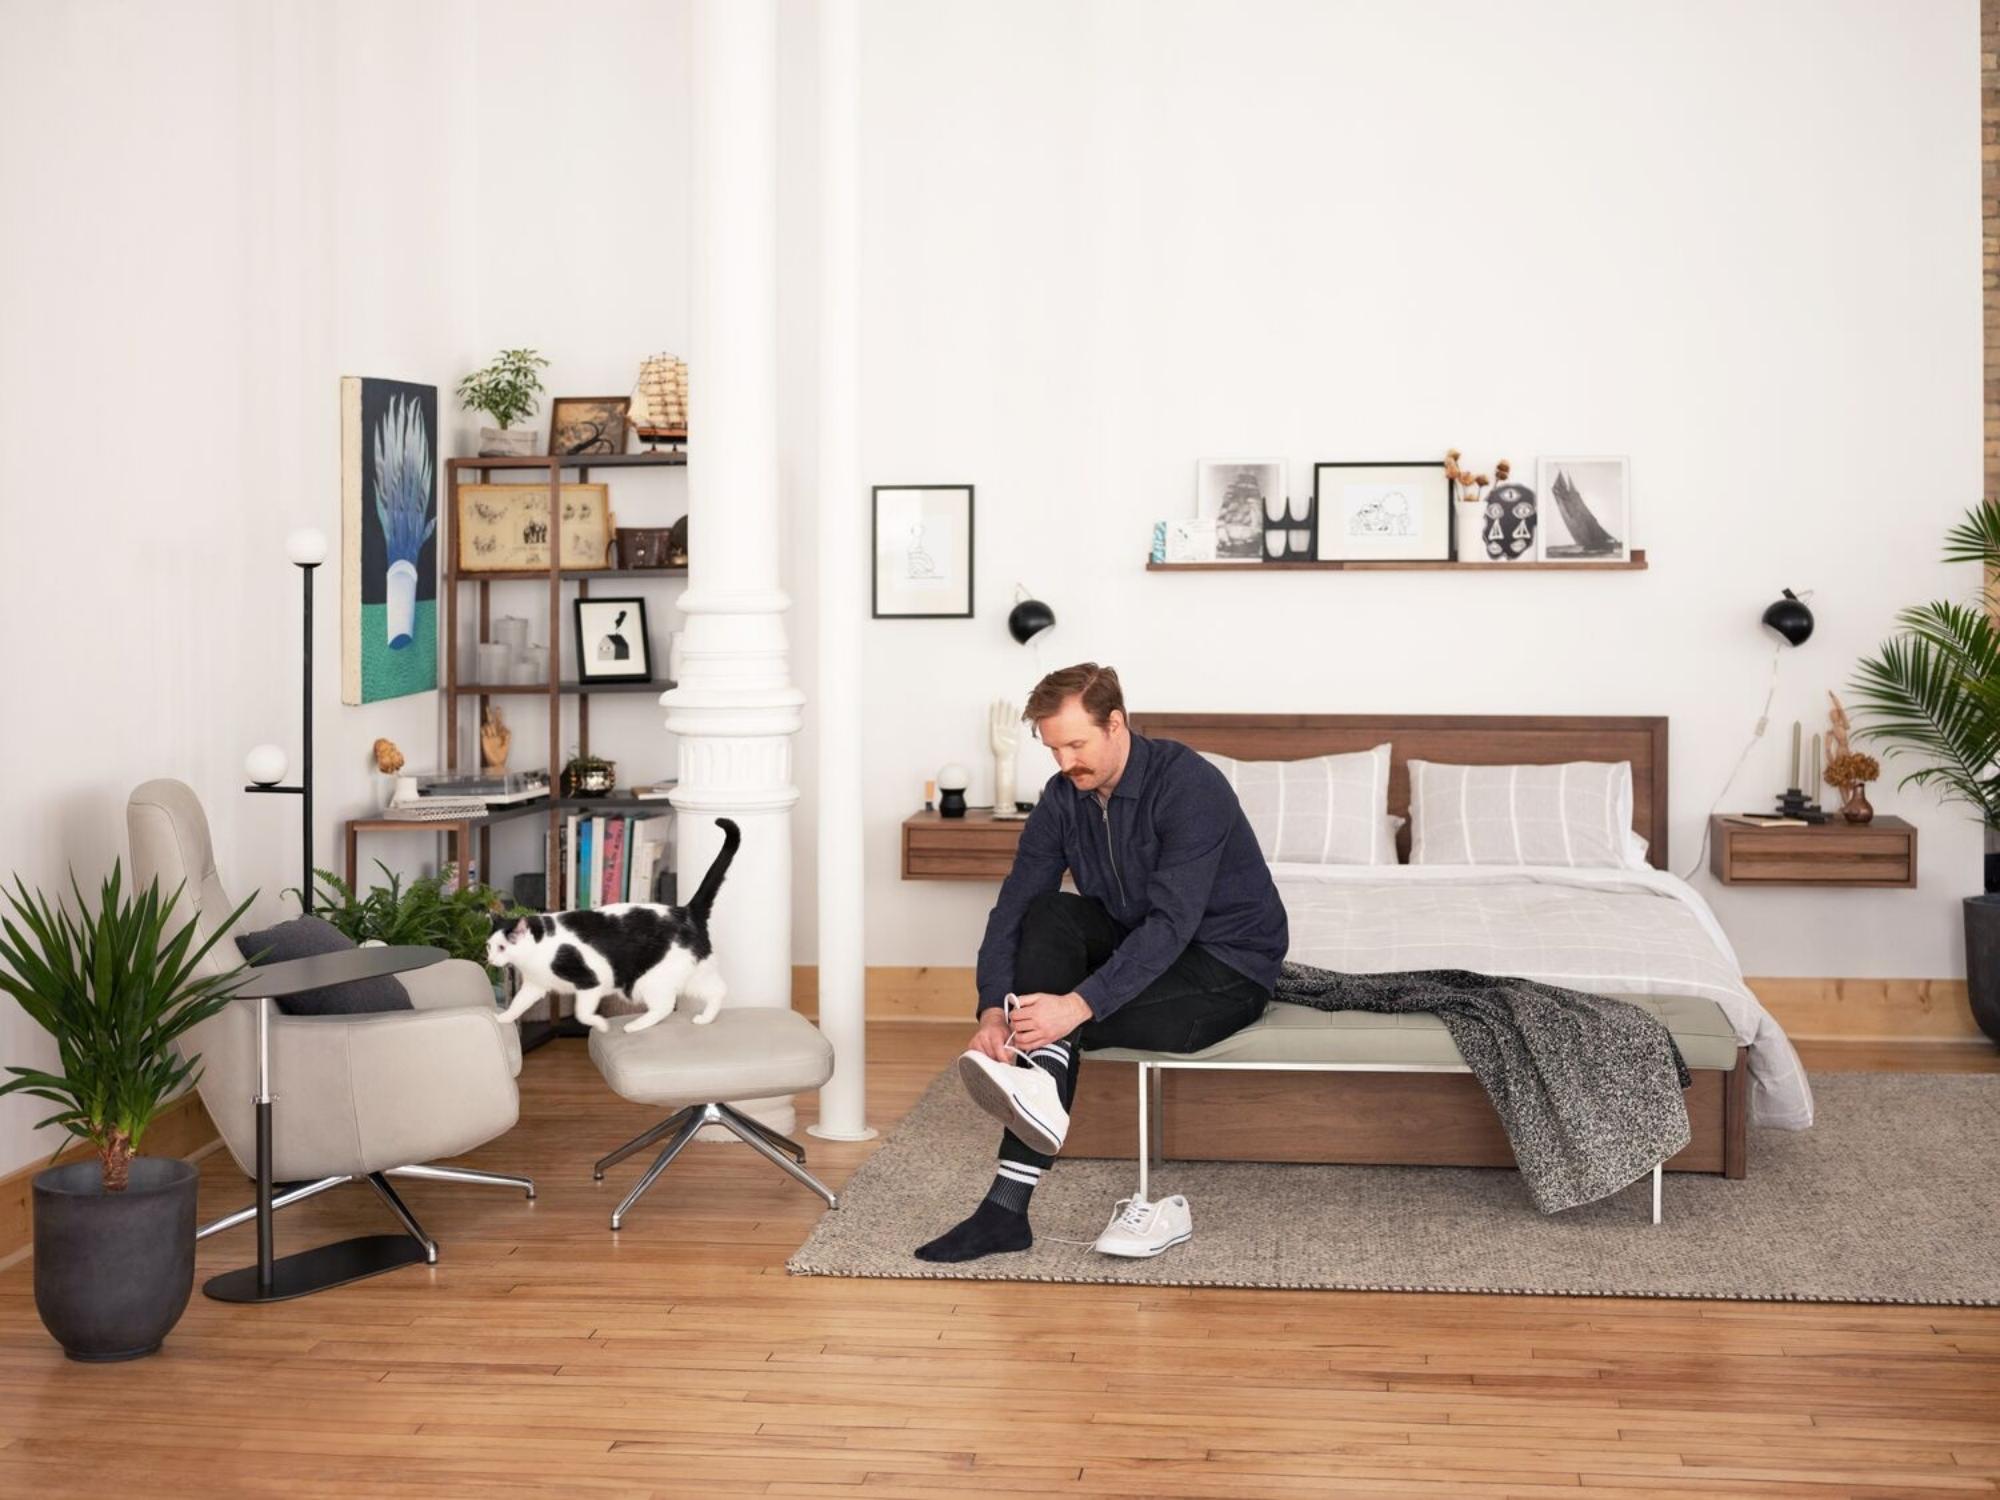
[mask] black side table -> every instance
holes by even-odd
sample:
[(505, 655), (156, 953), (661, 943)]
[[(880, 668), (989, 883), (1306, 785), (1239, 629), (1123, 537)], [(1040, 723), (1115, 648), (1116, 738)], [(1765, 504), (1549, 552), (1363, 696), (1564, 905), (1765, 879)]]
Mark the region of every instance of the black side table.
[(412, 1234), (359, 1236), (278, 1258), (274, 1256), (272, 1096), (269, 1063), (269, 1013), (272, 999), (346, 982), (409, 971), (434, 964), (449, 956), (441, 947), (415, 945), (362, 948), (249, 968), (234, 990), (235, 997), (256, 1003), (258, 1019), (258, 1087), (256, 1097), (256, 1180), (257, 1264), (214, 1275), (204, 1285), (204, 1293), (213, 1299), (234, 1302), (272, 1302), (305, 1295), (431, 1258), (432, 1248)]

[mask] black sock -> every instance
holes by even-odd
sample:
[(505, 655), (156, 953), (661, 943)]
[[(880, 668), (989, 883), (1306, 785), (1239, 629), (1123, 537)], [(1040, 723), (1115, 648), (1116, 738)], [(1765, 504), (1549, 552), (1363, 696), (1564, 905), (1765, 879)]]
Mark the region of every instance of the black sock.
[(979, 1204), (972, 1215), (942, 1235), (916, 1249), (915, 1257), (924, 1261), (953, 1263), (969, 1261), (991, 1254), (1026, 1250), (1032, 1246), (1033, 1238), (1025, 1212), (1005, 1207), (989, 1196)]
[(1029, 1055), (1027, 1061), (1042, 1068), (1056, 1080), (1060, 1097), (1066, 1109), (1073, 1095), (1076, 1070), (1074, 1047), (1070, 1041), (1056, 1041), (1036, 1048)]

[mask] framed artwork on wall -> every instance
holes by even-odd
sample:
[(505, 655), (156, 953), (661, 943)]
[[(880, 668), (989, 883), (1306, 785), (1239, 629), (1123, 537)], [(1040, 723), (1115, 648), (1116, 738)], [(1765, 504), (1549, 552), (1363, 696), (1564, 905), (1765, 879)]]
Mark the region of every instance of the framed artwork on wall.
[(1626, 562), (1630, 551), (1629, 466), (1627, 458), (1542, 458), (1538, 459), (1539, 523), (1539, 559), (1546, 562)]
[(1317, 523), (1317, 557), (1324, 561), (1447, 561), (1452, 555), (1451, 487), (1442, 461), (1401, 462), (1323, 462), (1315, 465), (1314, 501)]
[(578, 682), (583, 683), (652, 682), (651, 659), (643, 598), (587, 598), (573, 600)]
[(436, 689), (438, 683), (436, 446), (437, 442), (437, 388), (382, 378), (341, 378), (342, 475), (341, 663), (343, 703), (357, 705)]
[(1265, 555), (1264, 533), (1267, 516), (1282, 516), (1286, 503), (1285, 465), (1281, 459), (1205, 459), (1197, 465), (1197, 517), (1215, 524), (1215, 561), (1253, 563), (1262, 561)]
[(625, 451), (627, 422), (631, 402), (629, 396), (613, 397), (559, 397), (552, 400), (549, 454), (556, 455), (621, 454)]
[(973, 536), (974, 488), (970, 485), (877, 486), (872, 490), (873, 569), (872, 618), (971, 618), (973, 611)]

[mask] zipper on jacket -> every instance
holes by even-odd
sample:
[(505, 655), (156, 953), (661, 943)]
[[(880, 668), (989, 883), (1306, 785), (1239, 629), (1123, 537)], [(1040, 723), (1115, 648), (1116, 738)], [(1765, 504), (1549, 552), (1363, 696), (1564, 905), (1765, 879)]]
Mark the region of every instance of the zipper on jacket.
[(1107, 851), (1111, 867), (1120, 897), (1121, 909), (1128, 901), (1122, 882), (1122, 878), (1117, 866), (1112, 831), (1109, 819), (1109, 799), (1099, 802), (1107, 844)]

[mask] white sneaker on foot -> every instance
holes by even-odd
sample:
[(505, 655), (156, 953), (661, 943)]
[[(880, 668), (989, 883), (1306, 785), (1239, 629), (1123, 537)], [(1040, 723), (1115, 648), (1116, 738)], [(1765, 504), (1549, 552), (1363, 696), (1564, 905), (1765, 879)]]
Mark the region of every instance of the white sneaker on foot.
[(1119, 1201), (1109, 1224), (1093, 1246), (1099, 1253), (1134, 1258), (1150, 1258), (1192, 1237), (1191, 1213), (1184, 1195), (1174, 1195), (1154, 1203), (1137, 1197)]
[(1050, 1155), (1060, 1153), (1070, 1118), (1061, 1102), (1055, 1077), (1036, 1064), (999, 1063), (974, 1049), (962, 1054), (957, 1064), (961, 1080), (974, 1101), (1034, 1150)]

